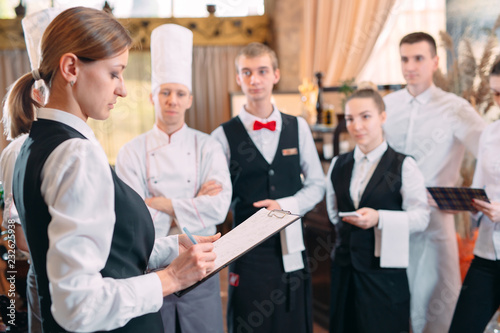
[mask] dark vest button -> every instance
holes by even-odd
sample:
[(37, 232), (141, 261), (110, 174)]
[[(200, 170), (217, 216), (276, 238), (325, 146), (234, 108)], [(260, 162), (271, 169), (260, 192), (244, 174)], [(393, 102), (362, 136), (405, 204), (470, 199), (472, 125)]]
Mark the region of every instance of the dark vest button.
[(274, 176), (275, 173), (273, 169), (270, 169), (268, 172), (269, 176)]
[(274, 190), (276, 189), (274, 185), (270, 187), (271, 192), (272, 191), (276, 191)]

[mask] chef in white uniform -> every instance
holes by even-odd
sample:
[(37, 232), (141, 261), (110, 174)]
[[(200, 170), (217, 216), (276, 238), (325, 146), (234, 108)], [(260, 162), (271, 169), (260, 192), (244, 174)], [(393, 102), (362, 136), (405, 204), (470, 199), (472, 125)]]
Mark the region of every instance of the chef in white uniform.
[[(400, 42), (401, 63), (403, 74), (407, 82), (407, 87), (384, 97), (388, 119), (384, 126), (387, 141), (395, 150), (415, 158), (418, 166), (424, 176), (426, 186), (459, 186), (460, 168), (466, 147), (473, 155), (477, 155), (479, 138), (486, 124), (467, 101), (452, 93), (445, 92), (433, 84), (433, 73), (437, 70), (438, 60), (436, 53), (436, 44), (432, 36), (421, 32), (406, 35)], [(407, 270), (411, 295), (411, 310), (412, 328), (414, 333), (439, 333), (448, 332), (461, 284), (460, 278), (458, 252), (453, 215), (432, 208), (430, 223), (425, 231), (412, 234), (410, 240), (410, 262)]]
[[(155, 226), (156, 238), (179, 233), (186, 227), (191, 233), (201, 235), (213, 235), (216, 231), (216, 225), (223, 223), (229, 208), (232, 192), (230, 177), (224, 153), (219, 143), (208, 135), (188, 127), (185, 123), (185, 113), (192, 105), (191, 83), (193, 34), (189, 29), (173, 24), (166, 24), (154, 29), (151, 36), (152, 88), (151, 101), (155, 108), (156, 122), (152, 129), (129, 142), (120, 151), (117, 158), (116, 169), (118, 176), (139, 193), (145, 200), (150, 210)], [(161, 311), (165, 332), (223, 332), (219, 279), (217, 275), (178, 299), (175, 295), (166, 296)]]

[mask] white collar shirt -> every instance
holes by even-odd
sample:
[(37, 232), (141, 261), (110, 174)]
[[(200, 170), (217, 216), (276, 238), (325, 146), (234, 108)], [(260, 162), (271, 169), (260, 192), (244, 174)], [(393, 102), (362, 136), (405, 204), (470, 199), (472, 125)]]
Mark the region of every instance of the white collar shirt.
[[(270, 116), (265, 119), (257, 117), (246, 111), (243, 106), (240, 112), (239, 117), (250, 137), (263, 156), (270, 165), (273, 160), (278, 147), (282, 124), (282, 119), (279, 111), (273, 104), (273, 110)], [(276, 128), (274, 132), (267, 129), (253, 130), (253, 128), (255, 121), (259, 121), (263, 123), (267, 123), (272, 121), (276, 121)]]
[[(276, 199), (282, 209), (300, 215), (304, 215), (323, 199), (325, 191), (324, 174), (309, 126), (303, 118), (297, 116), (298, 126), (298, 136), (301, 172), (302, 172), (303, 186), (299, 191), (292, 196)], [(267, 119), (262, 119), (254, 116), (247, 112), (243, 106), (238, 116), (251, 139), (259, 151), (268, 163), (272, 163), (277, 151), (282, 127), (282, 119), (279, 111), (273, 104), (273, 111)], [(281, 241), (285, 271), (289, 272), (305, 267), (300, 252), (304, 250), (301, 221), (299, 220), (281, 232)], [(210, 134), (221, 143), (228, 164), (231, 160), (229, 142), (221, 125)], [(253, 130), (253, 125), (256, 120), (266, 123), (270, 121), (276, 121), (276, 131), (271, 131), (267, 129)]]
[[(375, 244), (374, 255), (381, 258), (381, 267), (407, 267), (409, 260), (409, 235), (418, 232), (424, 231), (429, 222), (429, 208), (427, 202), (426, 190), (424, 184), (424, 179), (413, 158), (407, 156), (402, 163), (401, 180), (402, 211), (378, 210), (379, 216), (378, 226), (374, 229), (375, 237)], [(385, 152), (388, 148), (388, 142), (384, 141), (376, 148), (365, 155), (356, 147), (354, 151), (354, 162), (350, 185), (350, 194), (356, 209), (364, 207), (357, 207), (359, 200)], [(326, 202), (329, 219), (334, 224), (339, 223), (337, 198), (331, 179), (332, 172), (338, 159), (337, 155), (332, 161), (326, 177)], [(360, 172), (361, 163), (364, 159), (366, 164), (365, 172)]]
[[(220, 144), (213, 138), (207, 134), (190, 128), (185, 124), (175, 133), (168, 135), (155, 124), (151, 130), (135, 138), (123, 146), (120, 150), (117, 158), (116, 169), (118, 176), (144, 198), (155, 197), (163, 197), (171, 199), (175, 216), (176, 230), (181, 230), (185, 227), (193, 233), (200, 235), (213, 235), (216, 231), (216, 226), (225, 220), (231, 199), (232, 187), (228, 167)], [(173, 219), (170, 215), (155, 209), (149, 208), (155, 225), (156, 237), (163, 237), (174, 232), (171, 228)], [(207, 195), (197, 196), (202, 185), (211, 180), (215, 181), (222, 186), (222, 190), (219, 194), (212, 196)]]
[(384, 126), (386, 140), (395, 150), (414, 157), (426, 180), (426, 186), (457, 186), (461, 162), (466, 148), (476, 156), (477, 155), (479, 138), (486, 124), (468, 102), (454, 94), (445, 92), (433, 85), (415, 98), (405, 88), (385, 96), (384, 100), (386, 104), (387, 120)]
[(379, 146), (365, 155), (357, 145), (354, 150), (354, 159), (355, 161), (352, 174), (350, 188), (350, 194), (356, 209), (358, 209), (359, 202), (368, 182), (371, 178), (381, 158), (388, 148), (387, 142), (384, 140)]
[[(100, 272), (105, 266), (110, 251), (115, 222), (114, 201), (114, 185), (110, 168), (105, 153), (90, 127), (81, 119), (67, 112), (53, 109), (43, 108), (38, 110), (37, 118), (55, 121), (69, 126), (81, 133), (88, 141), (77, 138), (66, 140), (54, 149), (45, 162), (41, 175), (41, 192), (51, 215), (51, 221), (48, 228), (49, 248), (47, 254), (47, 271), (52, 299), (52, 313), (59, 324), (68, 331), (91, 331), (110, 330), (123, 326), (132, 318), (159, 310), (163, 302), (161, 282), (155, 273), (124, 279), (103, 278)], [(166, 264), (164, 260), (170, 260), (178, 254), (177, 237), (172, 237), (169, 241), (172, 247), (170, 253), (156, 254), (161, 256), (154, 262)]]
[[(486, 128), (481, 137), (477, 162), (472, 187), (477, 188), (484, 188), (489, 199), (496, 202), (500, 201), (500, 129), (500, 121), (496, 121)], [(475, 244), (474, 254), (480, 257), (490, 260), (500, 260), (500, 223), (493, 222), (484, 214), (480, 221), (478, 237)]]
[[(324, 174), (309, 126), (303, 118), (297, 117), (298, 122), (300, 162), (303, 179), (303, 188), (292, 197), (282, 198), (277, 200), (282, 209), (289, 210), (300, 215), (304, 215), (314, 207), (323, 198), (325, 189), (324, 180)], [(273, 113), (266, 119), (262, 119), (254, 116), (249, 113), (242, 107), (239, 117), (253, 142), (261, 153), (268, 163), (272, 163), (278, 147), (282, 124), (281, 114), (277, 108), (273, 104)], [(212, 132), (212, 136), (218, 140), (222, 145), (228, 164), (230, 160), (230, 152), (228, 140), (221, 125)], [(276, 121), (276, 131), (271, 131), (265, 129), (257, 130), (253, 130), (253, 126), (255, 119), (265, 123), (269, 121)]]

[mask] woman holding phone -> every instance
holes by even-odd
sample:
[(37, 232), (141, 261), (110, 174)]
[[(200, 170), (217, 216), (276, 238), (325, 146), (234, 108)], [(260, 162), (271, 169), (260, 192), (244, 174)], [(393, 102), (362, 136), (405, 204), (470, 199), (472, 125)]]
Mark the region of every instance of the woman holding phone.
[(382, 126), (386, 119), (385, 106), (381, 96), (374, 89), (362, 89), (353, 93), (346, 102), (345, 115), (347, 130), (356, 143), (354, 151), (335, 157), (332, 161), (327, 178), (327, 207), (330, 220), (336, 226), (338, 241), (332, 257), (330, 332), (340, 333), (371, 332), (399, 332), (410, 331), (410, 297), (406, 268), (408, 264), (409, 234), (425, 230), (429, 220), (429, 212), (423, 176), (418, 169), (414, 159), (394, 151), (385, 141)]

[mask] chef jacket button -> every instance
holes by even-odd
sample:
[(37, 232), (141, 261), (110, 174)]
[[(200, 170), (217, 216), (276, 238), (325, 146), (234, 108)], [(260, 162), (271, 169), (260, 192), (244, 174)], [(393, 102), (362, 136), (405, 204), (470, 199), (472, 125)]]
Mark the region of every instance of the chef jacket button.
[(275, 173), (273, 169), (270, 169), (268, 173), (270, 177), (271, 176), (274, 176)]
[(190, 183), (190, 180), (187, 180), (188, 183)]
[(276, 189), (274, 185), (270, 187), (271, 191), (275, 191), (275, 189)]

